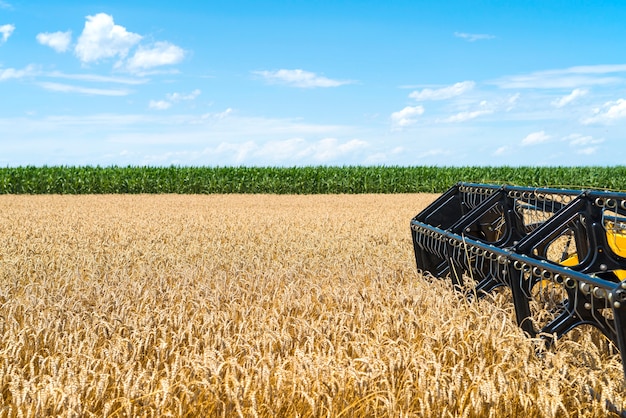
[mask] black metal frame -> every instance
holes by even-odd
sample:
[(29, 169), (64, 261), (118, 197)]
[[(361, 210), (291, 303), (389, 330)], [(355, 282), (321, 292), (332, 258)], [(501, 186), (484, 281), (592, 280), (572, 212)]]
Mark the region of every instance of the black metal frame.
[[(467, 291), (464, 276), (472, 276), (477, 283), (468, 295), (481, 296), (500, 286), (507, 286), (511, 291), (518, 325), (531, 336), (543, 336), (549, 344), (554, 337), (559, 338), (575, 327), (585, 324), (593, 325), (615, 344), (620, 352), (626, 381), (626, 280), (620, 280), (616, 272), (626, 269), (626, 259), (613, 251), (607, 237), (606, 220), (626, 227), (626, 193), (585, 190), (578, 190), (458, 183), (442, 195), (410, 221), (417, 268), (436, 277), (449, 277), (456, 288)], [(554, 305), (555, 316), (540, 328), (536, 327), (531, 306), (534, 291), (547, 283), (562, 290), (563, 296), (560, 303)], [(555, 260), (548, 255), (553, 243), (566, 237), (575, 245), (575, 263), (567, 267), (565, 260)]]

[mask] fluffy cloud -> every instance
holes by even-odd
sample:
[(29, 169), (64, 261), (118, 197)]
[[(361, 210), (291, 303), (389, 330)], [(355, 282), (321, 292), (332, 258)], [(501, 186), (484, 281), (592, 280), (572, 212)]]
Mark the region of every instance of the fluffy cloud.
[(5, 25), (0, 25), (0, 36), (1, 34), (0, 40), (0, 44), (5, 43), (11, 35), (15, 29), (15, 26), (11, 24), (3, 24)]
[(434, 89), (426, 88), (420, 91), (417, 90), (409, 94), (409, 97), (418, 101), (435, 100), (443, 100), (458, 96), (474, 88), (476, 82), (470, 81), (462, 81), (449, 86), (438, 89)]
[(606, 102), (601, 108), (594, 109), (594, 115), (582, 121), (584, 124), (601, 123), (609, 123), (614, 121), (620, 119), (626, 118), (626, 99), (617, 99), (619, 100)]
[[(130, 32), (124, 27), (114, 23), (113, 17), (105, 13), (99, 13), (93, 16), (87, 16), (84, 28), (73, 51), (82, 63), (91, 63), (110, 58), (118, 58), (115, 68), (138, 74), (159, 66), (177, 64), (185, 58), (185, 50), (171, 43), (162, 41), (146, 46), (139, 44), (143, 37), (138, 34)], [(53, 34), (39, 34), (37, 40), (58, 50), (66, 48), (70, 41), (69, 33), (57, 32)], [(130, 58), (131, 49), (139, 45)]]
[(71, 40), (71, 31), (64, 32), (60, 32), (48, 33), (40, 33), (35, 37), (40, 44), (48, 46), (58, 52), (64, 52), (68, 50)]
[(576, 88), (569, 94), (553, 101), (552, 105), (558, 108), (563, 107), (572, 102), (580, 97), (584, 96), (588, 93), (587, 89)]
[(140, 46), (131, 58), (127, 62), (126, 67), (132, 72), (142, 71), (154, 68), (159, 66), (176, 64), (182, 61), (185, 55), (184, 49), (168, 42), (157, 42), (149, 47)]
[(546, 134), (544, 131), (540, 131), (529, 134), (521, 141), (522, 146), (534, 145), (545, 142), (551, 139), (551, 136)]
[(484, 40), (493, 39), (496, 37), (495, 36), (487, 34), (479, 34), (463, 33), (455, 32), (453, 36), (464, 39), (470, 42), (473, 42), (479, 40)]
[(392, 129), (396, 130), (403, 129), (401, 128), (414, 124), (417, 120), (417, 116), (424, 114), (424, 106), (408, 106), (401, 110), (391, 114)]
[(275, 71), (256, 71), (252, 73), (262, 76), (269, 84), (282, 84), (293, 87), (305, 88), (326, 87), (337, 87), (343, 85), (353, 83), (350, 81), (335, 80), (320, 76), (312, 72), (305, 71), (300, 69), (291, 70), (283, 69)]
[(130, 49), (142, 39), (142, 36), (128, 31), (123, 26), (117, 25), (113, 22), (113, 17), (104, 13), (100, 13), (93, 16), (87, 16), (85, 25), (75, 48), (75, 53), (80, 60), (84, 63), (96, 62), (102, 59), (116, 57), (122, 58), (126, 57)]

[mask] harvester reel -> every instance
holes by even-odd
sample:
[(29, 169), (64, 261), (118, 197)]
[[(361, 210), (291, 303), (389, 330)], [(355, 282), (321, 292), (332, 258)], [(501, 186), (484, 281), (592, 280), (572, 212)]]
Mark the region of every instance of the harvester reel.
[(581, 325), (591, 325), (597, 328), (620, 350), (626, 380), (626, 193), (586, 190), (578, 190), (458, 183), (447, 191), (410, 221), (417, 269), (434, 277), (449, 278), (454, 286), (472, 296), (480, 297), (501, 286), (510, 289), (518, 325), (529, 335), (543, 337), (549, 343)]

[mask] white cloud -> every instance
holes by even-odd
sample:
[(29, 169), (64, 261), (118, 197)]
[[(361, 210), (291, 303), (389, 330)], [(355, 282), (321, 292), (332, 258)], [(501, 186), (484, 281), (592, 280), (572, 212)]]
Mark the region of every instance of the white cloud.
[(51, 91), (69, 93), (78, 93), (90, 95), (115, 96), (125, 96), (131, 93), (129, 90), (121, 89), (107, 89), (89, 88), (78, 86), (74, 86), (65, 84), (48, 82), (43, 82), (38, 84), (45, 89)]
[(502, 146), (498, 148), (491, 154), (494, 156), (499, 156), (506, 155), (507, 151), (508, 153), (510, 149), (508, 146)]
[(229, 153), (234, 154), (234, 162), (237, 164), (243, 164), (251, 153), (259, 147), (252, 141), (248, 141), (240, 144), (228, 143), (221, 143), (214, 151), (209, 149), (204, 150), (204, 153), (213, 154), (215, 153), (220, 154)]
[(182, 101), (186, 101), (195, 100), (202, 92), (198, 89), (194, 89), (191, 93), (187, 94), (175, 93), (166, 94), (167, 100), (152, 100), (149, 102), (149, 106), (151, 109), (164, 110), (170, 108), (173, 104)]
[(626, 118), (626, 99), (617, 99), (619, 100), (606, 102), (601, 108), (594, 109), (594, 116), (588, 118), (583, 120), (583, 124), (602, 123), (609, 123), (619, 119)]
[(313, 145), (312, 150), (312, 157), (316, 160), (322, 162), (333, 160), (340, 156), (354, 152), (367, 147), (367, 143), (365, 141), (354, 139), (341, 143), (336, 138), (326, 138)]
[(3, 24), (5, 25), (0, 25), (0, 33), (1, 35), (0, 40), (0, 44), (5, 43), (11, 35), (15, 29), (15, 26), (11, 24)]
[(470, 42), (473, 42), (479, 40), (483, 40), (494, 39), (495, 37), (494, 35), (484, 34), (477, 34), (465, 33), (455, 32), (453, 36), (464, 39)]
[(618, 74), (626, 72), (626, 64), (610, 65), (579, 66), (562, 69), (539, 71), (527, 74), (508, 76), (491, 81), (490, 83), (506, 89), (536, 88), (545, 89), (570, 88), (574, 89), (582, 86), (605, 85), (618, 83), (624, 81), (623, 77)]
[(445, 156), (450, 154), (450, 150), (438, 149), (430, 149), (432, 150), (427, 150), (423, 152), (419, 153), (415, 156), (416, 159), (421, 160), (433, 157), (441, 156)]
[(75, 54), (83, 63), (96, 62), (102, 59), (116, 57), (125, 58), (131, 48), (141, 40), (142, 36), (128, 31), (122, 26), (114, 24), (113, 17), (104, 13), (100, 13), (93, 16), (88, 16), (82, 33), (75, 48)]
[(0, 68), (0, 81), (5, 81), (11, 79), (17, 79), (32, 75), (35, 73), (35, 68), (32, 64), (23, 69), (17, 70), (13, 68), (9, 68), (5, 69)]
[(3, 0), (0, 0), (0, 8), (5, 9), (12, 9), (12, 5), (7, 2)]
[(143, 84), (147, 82), (148, 80), (144, 78), (132, 78), (118, 77), (104, 76), (93, 74), (66, 74), (59, 72), (51, 72), (45, 74), (47, 77), (68, 79), (85, 81), (90, 82), (112, 83), (134, 85)]
[(626, 72), (626, 64), (617, 64), (613, 65), (597, 65), (579, 66), (571, 67), (565, 70), (554, 70), (557, 72), (564, 71), (568, 73), (577, 74), (602, 74), (620, 72)]
[(584, 96), (588, 93), (587, 89), (576, 88), (569, 94), (553, 101), (552, 105), (558, 108), (563, 107), (572, 102), (580, 97)]
[(201, 90), (197, 89), (196, 89), (191, 92), (192, 93), (187, 94), (175, 93), (171, 93), (166, 95), (167, 99), (172, 102), (177, 102), (182, 101), (193, 100), (198, 97), (201, 93)]
[(591, 155), (596, 153), (598, 149), (598, 147), (589, 147), (581, 149), (580, 149), (575, 153), (582, 155)]
[(55, 50), (57, 52), (65, 52), (68, 50), (71, 40), (71, 31), (63, 32), (57, 31), (59, 32), (47, 33), (40, 33), (35, 37), (40, 44), (48, 46)]
[(418, 101), (435, 100), (443, 100), (458, 96), (474, 88), (476, 82), (470, 81), (462, 81), (449, 86), (437, 89), (426, 88), (420, 91), (417, 90), (409, 94), (409, 97)]
[(512, 110), (515, 106), (520, 97), (520, 93), (516, 93), (508, 98), (507, 101), (507, 105), (506, 110), (507, 112)]
[(317, 74), (299, 69), (291, 70), (282, 69), (275, 71), (255, 71), (252, 73), (262, 76), (269, 84), (282, 84), (293, 87), (305, 88), (326, 87), (337, 87), (343, 85), (352, 83), (352, 81), (340, 80), (333, 80)]
[(603, 138), (595, 138), (591, 136), (586, 136), (579, 134), (572, 134), (563, 138), (563, 140), (569, 142), (569, 146), (581, 146), (599, 144), (605, 141)]
[(149, 103), (149, 107), (150, 109), (161, 110), (165, 110), (171, 107), (172, 103), (167, 101), (161, 100), (158, 101), (152, 100)]
[(254, 156), (269, 160), (273, 160), (276, 162), (308, 159), (320, 163), (329, 162), (341, 156), (352, 153), (367, 147), (367, 143), (361, 140), (353, 139), (343, 143), (335, 138), (325, 138), (311, 143), (301, 138), (293, 138), (288, 140), (278, 141), (269, 141), (264, 144), (254, 151)]
[[(182, 152), (180, 156), (187, 160), (193, 160), (197, 161), (204, 160), (220, 161), (222, 163), (239, 165), (244, 164), (268, 164), (283, 165), (302, 164), (306, 165), (331, 163), (343, 157), (349, 157), (364, 150), (369, 146), (366, 142), (358, 139), (342, 141), (332, 137), (312, 141), (298, 137), (282, 140), (234, 142), (224, 141), (213, 147), (209, 147), (199, 151)], [(170, 153), (159, 155), (149, 156), (146, 161), (151, 163), (171, 161), (176, 156)]]
[(546, 134), (544, 131), (540, 131), (529, 134), (520, 142), (524, 146), (533, 145), (545, 142), (551, 139), (551, 136)]
[(408, 106), (401, 110), (391, 114), (392, 129), (396, 130), (403, 129), (401, 128), (414, 124), (417, 120), (417, 116), (424, 114), (424, 107), (420, 105), (416, 106)]
[(185, 55), (184, 49), (168, 42), (157, 42), (149, 47), (140, 46), (131, 58), (127, 60), (126, 67), (132, 72), (134, 72), (146, 70), (160, 66), (176, 64), (182, 61)]
[(220, 120), (225, 118), (229, 116), (233, 111), (233, 109), (231, 108), (227, 108), (227, 109), (221, 112), (214, 114), (213, 115), (214, 118)]
[(447, 122), (451, 123), (462, 122), (476, 118), (483, 115), (492, 114), (494, 110), (484, 109), (486, 110), (469, 111), (465, 111), (449, 117), (443, 120), (443, 122)]

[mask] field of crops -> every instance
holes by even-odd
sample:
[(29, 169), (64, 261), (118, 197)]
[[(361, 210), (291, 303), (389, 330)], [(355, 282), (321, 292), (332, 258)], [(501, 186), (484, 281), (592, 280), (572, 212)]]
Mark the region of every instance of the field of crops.
[(381, 166), (365, 166), (251, 167), (67, 167), (63, 166), (41, 167), (0, 167), (0, 194), (55, 194), (166, 193), (189, 194), (230, 193), (311, 194), (400, 193), (443, 192), (459, 181), (465, 182), (507, 184), (537, 187), (592, 188), (619, 190), (626, 190), (626, 166), (600, 167), (518, 167), (496, 166), (491, 167)]
[(555, 350), (538, 354), (537, 342), (525, 337), (513, 319), (513, 310), (506, 293), (470, 303), (451, 291), (447, 282), (419, 277), (415, 267), (408, 221), (436, 195), (399, 194), (387, 195), (161, 195), (0, 195), (0, 416), (255, 416), (259, 417), (452, 416), (480, 417), (521, 416), (606, 416), (625, 407), (622, 368), (619, 357), (586, 333), (557, 343)]

